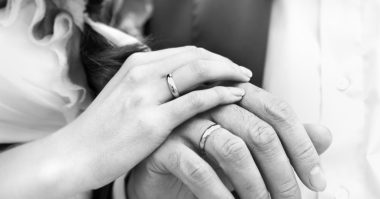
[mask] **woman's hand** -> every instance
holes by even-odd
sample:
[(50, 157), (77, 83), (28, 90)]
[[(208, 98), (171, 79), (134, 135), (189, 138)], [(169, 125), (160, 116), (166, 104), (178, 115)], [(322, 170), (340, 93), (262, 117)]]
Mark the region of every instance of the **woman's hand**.
[[(169, 135), (177, 126), (191, 118), (195, 115), (222, 104), (234, 103), (242, 99), (244, 93), (244, 89), (232, 87), (218, 87), (202, 90), (192, 91), (201, 84), (208, 82), (229, 80), (231, 81), (248, 82), (252, 74), (249, 70), (239, 66), (226, 59), (205, 50), (193, 47), (184, 47), (153, 52), (139, 53), (133, 55), (126, 61), (120, 70), (84, 113), (75, 121), (51, 135), (35, 141), (15, 147), (0, 154), (0, 198), (63, 198), (68, 197), (103, 186), (123, 175), (154, 151)], [(175, 99), (169, 89), (167, 79), (167, 74), (172, 74), (175, 83), (181, 96)]]
[[(232, 87), (216, 87), (203, 90), (191, 91), (206, 82), (226, 80), (248, 82), (252, 74), (249, 70), (239, 66), (217, 55), (202, 49), (191, 47), (180, 48), (134, 54), (125, 62), (121, 69), (98, 96), (88, 109), (73, 123), (60, 134), (69, 140), (67, 148), (72, 149), (73, 154), (81, 154), (70, 161), (78, 164), (76, 173), (87, 189), (99, 187), (108, 183), (127, 172), (157, 148), (177, 126), (199, 113), (203, 112), (219, 105), (233, 103), (241, 100), (244, 94), (244, 89)], [(167, 79), (167, 74), (172, 74), (175, 84), (182, 96), (175, 99), (169, 89)]]

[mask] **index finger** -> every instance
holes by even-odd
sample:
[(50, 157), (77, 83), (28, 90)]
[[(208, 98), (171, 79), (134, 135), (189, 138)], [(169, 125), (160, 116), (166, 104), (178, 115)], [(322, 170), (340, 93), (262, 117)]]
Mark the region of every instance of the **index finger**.
[(309, 137), (302, 123), (298, 119), (296, 115), (287, 103), (275, 97), (269, 93), (251, 84), (240, 84), (239, 87), (246, 90), (246, 94), (240, 104), (244, 108), (253, 113), (274, 127), (284, 147), (295, 170), (303, 183), (309, 188), (315, 191), (323, 191), (326, 187), (326, 181), (320, 165), (320, 158)]

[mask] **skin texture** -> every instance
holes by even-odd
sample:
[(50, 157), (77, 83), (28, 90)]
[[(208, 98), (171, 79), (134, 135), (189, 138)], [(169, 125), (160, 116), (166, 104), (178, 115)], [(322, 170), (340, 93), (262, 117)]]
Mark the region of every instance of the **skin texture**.
[[(170, 137), (164, 145), (152, 155), (152, 160), (158, 169), (170, 172), (184, 183), (179, 183), (180, 187), (188, 187), (191, 192), (185, 192), (191, 196), (195, 195), (199, 198), (233, 198), (228, 189), (234, 187), (242, 198), (250, 198), (254, 196), (261, 198), (269, 197), (269, 192), (273, 198), (300, 198), (300, 192), (293, 172), (294, 168), (304, 184), (314, 191), (320, 191), (325, 188), (326, 184), (321, 171), (319, 164), (319, 157), (304, 127), (299, 121), (289, 106), (283, 101), (252, 85), (247, 84), (239, 86), (249, 92), (239, 106), (235, 105), (220, 108), (206, 114), (204, 120), (196, 122), (185, 130), (176, 129), (178, 136)], [(228, 73), (223, 65), (232, 62), (225, 58), (214, 54), (206, 59), (200, 61), (196, 64), (203, 66), (201, 70), (197, 70), (198, 78), (205, 78), (204, 74), (210, 74), (208, 70), (215, 71), (213, 75), (220, 76)], [(197, 144), (203, 131), (214, 122), (219, 123), (225, 128), (210, 136), (206, 151), (214, 161), (209, 164), (197, 154)], [(190, 84), (194, 77), (190, 75), (180, 76), (173, 74), (177, 86), (182, 94), (190, 91), (200, 84)], [(160, 196), (148, 186), (146, 191), (142, 182), (142, 187), (130, 188), (131, 193), (142, 198), (150, 198)], [(195, 68), (185, 67), (178, 71), (184, 74), (191, 74)], [(177, 54), (176, 58), (182, 62), (190, 59), (187, 54)], [(167, 187), (161, 190), (166, 194), (180, 191)], [(159, 180), (158, 188), (166, 181)], [(204, 56), (204, 52), (198, 50), (198, 55)], [(230, 186), (224, 186), (223, 181), (227, 181)], [(160, 198), (170, 198), (167, 194)], [(218, 169), (211, 169), (217, 164)], [(207, 77), (216, 81), (215, 77)], [(169, 65), (174, 63), (167, 63), (162, 65)], [(194, 174), (197, 179), (192, 178)], [(138, 176), (139, 180), (144, 179)]]
[[(192, 47), (186, 47), (152, 52), (136, 53), (127, 59), (120, 70), (113, 78), (83, 114), (73, 122), (59, 131), (42, 139), (10, 149), (0, 154), (0, 198), (64, 198), (101, 187), (116, 179), (129, 171), (161, 145), (176, 127), (198, 114), (211, 109), (219, 105), (235, 103), (243, 98), (244, 89), (233, 87), (215, 87), (208, 89), (183, 93), (181, 97), (174, 99), (169, 91), (166, 79), (167, 73), (173, 73), (181, 90), (185, 91), (209, 81), (228, 81), (248, 82), (252, 73), (241, 67), (208, 51)], [(190, 81), (181, 82), (184, 77), (191, 77)]]
[[(293, 168), (305, 185), (315, 191), (324, 190), (326, 183), (323, 178), (323, 173), (318, 176), (312, 175), (312, 169), (320, 167), (319, 156), (331, 144), (331, 135), (329, 130), (319, 125), (301, 124), (291, 109), (286, 103), (263, 90), (251, 84), (242, 84), (238, 86), (246, 90), (246, 95), (238, 105), (228, 105), (217, 108), (182, 125), (171, 135), (164, 145), (141, 164), (133, 170), (128, 186), (129, 198), (234, 198), (230, 193), (232, 187), (236, 190), (241, 198), (269, 198), (269, 192), (272, 198), (301, 198), (297, 182), (294, 175)], [(198, 144), (203, 131), (213, 123), (217, 123), (224, 127), (212, 133), (206, 143), (207, 157), (205, 161), (199, 154)]]
[[(173, 168), (159, 167), (158, 165), (166, 164), (158, 160), (153, 158), (153, 156), (157, 157), (167, 153), (172, 155), (166, 157), (179, 157), (188, 160), (181, 160), (185, 163), (188, 164), (199, 158), (188, 157), (187, 154), (182, 152), (184, 150), (191, 151), (190, 143), (176, 137), (177, 141), (167, 141), (171, 144), (166, 144), (165, 148), (161, 147), (157, 153), (161, 153), (161, 155), (154, 155), (135, 168), (132, 174), (128, 185), (129, 191), (129, 198), (183, 198), (187, 199), (194, 198), (198, 198), (185, 183), (190, 183), (184, 179), (193, 179), (193, 181), (199, 181), (200, 177), (196, 177), (193, 172), (189, 172), (188, 176), (185, 176), (181, 179), (174, 174)], [(326, 129), (317, 125), (306, 124), (305, 127), (319, 154), (321, 154), (327, 149), (331, 142), (331, 137), (330, 132)], [(220, 167), (214, 165), (212, 173), (216, 171), (222, 181), (226, 182), (226, 186), (228, 187), (228, 180)], [(266, 190), (262, 190), (261, 194), (256, 192), (250, 198), (268, 198)], [(227, 195), (219, 195), (220, 198), (231, 198), (231, 196), (228, 192)], [(210, 193), (216, 193), (212, 190), (205, 190)], [(262, 179), (253, 179), (259, 183)], [(169, 161), (175, 162), (172, 158), (168, 158)], [(191, 182), (195, 184), (199, 184), (199, 182)], [(210, 174), (205, 174), (204, 176), (210, 176)], [(244, 174), (247, 174), (246, 170), (244, 170)], [(200, 168), (198, 167), (194, 167), (195, 163), (192, 168)], [(210, 184), (206, 187), (209, 188)]]

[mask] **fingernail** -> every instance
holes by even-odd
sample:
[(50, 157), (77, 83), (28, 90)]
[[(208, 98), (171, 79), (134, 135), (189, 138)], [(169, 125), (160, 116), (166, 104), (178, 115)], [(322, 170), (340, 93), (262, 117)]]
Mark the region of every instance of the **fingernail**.
[(240, 66), (241, 70), (247, 77), (251, 78), (253, 75), (252, 71), (244, 67)]
[(321, 192), (321, 191), (325, 190), (327, 182), (323, 171), (321, 168), (322, 167), (317, 166), (312, 169), (310, 173), (310, 184), (314, 187), (315, 191)]
[(231, 93), (236, 96), (241, 98), (242, 97), (245, 95), (245, 90), (240, 88), (232, 87), (231, 86), (230, 91)]

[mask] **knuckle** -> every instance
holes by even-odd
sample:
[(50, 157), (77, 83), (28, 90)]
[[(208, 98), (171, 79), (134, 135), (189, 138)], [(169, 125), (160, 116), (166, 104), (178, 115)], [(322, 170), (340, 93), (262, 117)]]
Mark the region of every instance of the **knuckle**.
[(289, 104), (282, 100), (276, 98), (274, 99), (273, 99), (268, 103), (265, 104), (264, 107), (266, 113), (274, 120), (280, 122), (289, 122), (295, 119), (295, 115), (292, 109)]
[[(218, 109), (213, 109), (210, 113), (212, 117), (213, 118), (217, 118), (217, 120), (223, 120), (227, 118), (233, 113), (241, 113), (241, 109), (242, 108), (235, 104), (227, 104), (229, 105), (224, 105), (217, 108)], [(240, 114), (236, 114), (238, 115)]]
[(128, 98), (124, 100), (123, 108), (122, 110), (125, 115), (129, 115), (126, 113), (130, 112), (131, 108), (132, 107), (136, 107), (141, 105), (144, 99), (144, 97), (141, 93), (137, 92), (133, 92), (133, 96), (128, 96)]
[(243, 115), (244, 115), (243, 110), (239, 105), (235, 104), (227, 104), (225, 105), (221, 105), (216, 108), (213, 109), (208, 112), (209, 116), (214, 120), (221, 123), (228, 121), (232, 118), (233, 118), (237, 121), (238, 121), (234, 127), (234, 131), (243, 133), (248, 131), (245, 131), (245, 127), (247, 126), (247, 121), (245, 121)]
[(254, 197), (257, 199), (271, 199), (270, 193), (265, 189), (266, 190), (263, 190), (257, 193), (258, 194)]
[(160, 171), (170, 171), (173, 169), (179, 168), (180, 160), (179, 162), (179, 157), (180, 155), (178, 151), (174, 150), (172, 150), (172, 147), (167, 143), (166, 143), (159, 148), (150, 155), (147, 159), (142, 162), (146, 162), (151, 164), (150, 165), (153, 170)]
[(280, 143), (279, 142), (276, 132), (273, 128), (264, 122), (261, 121), (255, 122), (252, 127), (253, 128), (249, 128), (249, 133), (250, 141), (251, 141), (253, 145), (253, 149), (259, 151), (268, 151), (276, 147), (276, 145)]
[(200, 60), (196, 60), (198, 61), (194, 61), (190, 66), (190, 71), (199, 79), (203, 79), (207, 77), (208, 73), (208, 69), (204, 61)]
[(308, 163), (313, 163), (313, 161), (317, 162), (317, 158), (315, 158), (317, 153), (314, 147), (310, 142), (305, 141), (295, 146), (296, 156), (299, 160), (304, 160), (310, 162)]
[(201, 47), (198, 47), (194, 49), (196, 54), (199, 56), (197, 57), (205, 57), (208, 52), (207, 50)]
[[(181, 160), (182, 156), (180, 152), (176, 151), (172, 151), (170, 152), (169, 152), (167, 156), (167, 161), (168, 159), (167, 164), (168, 170), (179, 170), (181, 166)], [(156, 158), (159, 159), (159, 157)], [(160, 161), (162, 160), (157, 160)]]
[(242, 188), (248, 193), (252, 194), (253, 198), (258, 199), (269, 199), (270, 197), (269, 193), (265, 187), (258, 187), (257, 184), (251, 182), (248, 182), (244, 183)]
[(247, 159), (248, 155), (248, 151), (247, 147), (245, 143), (241, 138), (235, 137), (232, 137), (225, 139), (220, 145), (216, 151), (219, 153), (218, 155), (225, 160), (231, 162), (235, 162), (235, 164), (240, 165), (244, 162), (243, 161)]
[(300, 198), (300, 191), (298, 185), (295, 180), (289, 180), (283, 183), (279, 186), (280, 189), (278, 194), (280, 197), (278, 198), (282, 198), (286, 199), (291, 198), (293, 199), (296, 198)]
[(247, 115), (245, 114), (244, 114), (243, 110), (246, 110), (244, 109), (238, 105), (234, 104), (230, 105), (225, 106), (225, 110), (223, 111), (230, 112), (236, 112), (240, 114), (238, 115)]
[(145, 69), (142, 67), (133, 67), (135, 68), (131, 68), (128, 72), (126, 76), (127, 82), (130, 83), (135, 83), (139, 82), (143, 80), (145, 76)]
[(201, 94), (198, 92), (192, 92), (194, 93), (190, 93), (188, 97), (188, 103), (190, 104), (191, 108), (197, 110), (201, 109), (206, 105), (203, 99)]
[(188, 161), (184, 163), (184, 170), (185, 175), (189, 177), (191, 181), (201, 184), (201, 185), (206, 183), (211, 177), (211, 173), (209, 169), (204, 165), (199, 162)]
[(258, 94), (266, 93), (266, 91), (261, 88), (254, 85), (250, 83), (243, 83), (239, 85), (241, 86), (240, 87), (247, 91), (251, 93)]
[(228, 97), (228, 93), (226, 89), (226, 88), (218, 86), (213, 88), (212, 87), (212, 91), (215, 93), (213, 93), (217, 99), (225, 99), (226, 97), (227, 95)]
[(139, 64), (142, 59), (143, 61), (143, 56), (145, 55), (141, 52), (138, 52), (134, 53), (128, 57), (127, 62), (130, 64), (134, 65)]
[[(221, 114), (224, 115), (230, 115), (233, 113), (235, 113), (241, 119), (244, 124), (248, 124), (249, 125), (252, 119), (252, 117), (250, 117), (250, 113), (247, 110), (236, 104), (232, 104), (222, 107), (225, 109), (221, 109)], [(239, 127), (239, 130), (245, 130), (243, 129), (247, 127), (247, 125), (241, 125), (243, 126)]]
[(151, 155), (143, 161), (141, 165), (145, 166), (152, 171), (162, 171), (165, 169), (163, 169), (164, 167), (160, 158), (159, 157), (158, 152), (159, 154), (159, 150), (158, 150), (154, 152)]

